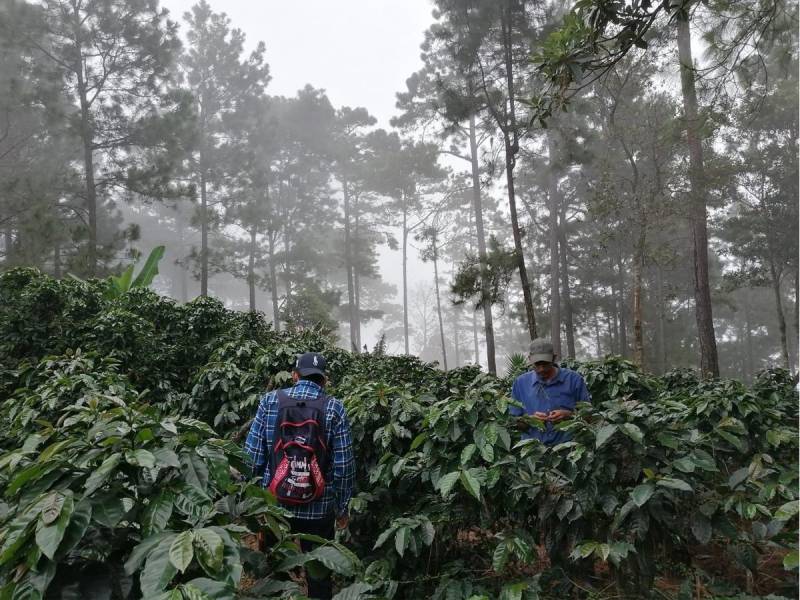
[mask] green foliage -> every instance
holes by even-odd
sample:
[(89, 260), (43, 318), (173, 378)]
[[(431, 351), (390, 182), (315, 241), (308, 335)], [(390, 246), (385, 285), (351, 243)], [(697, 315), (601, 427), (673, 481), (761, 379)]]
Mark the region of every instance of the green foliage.
[[(180, 306), (141, 288), (109, 301), (100, 286), (54, 281), (32, 270), (13, 270), (1, 276), (0, 387), (6, 424), (0, 436), (0, 582), (7, 597), (65, 597), (90, 581), (108, 597), (232, 597), (244, 570), (259, 581), (249, 594), (269, 598), (299, 593), (297, 584), (276, 580), (276, 571), (301, 567), (314, 574), (333, 569), (342, 577), (340, 597), (536, 598), (572, 585), (552, 571), (533, 571), (539, 542), (568, 574), (575, 560), (606, 562), (622, 594), (650, 588), (656, 576), (713, 548), (724, 548), (727, 570), (757, 573), (760, 553), (779, 551), (787, 570), (797, 568), (797, 395), (791, 375), (778, 369), (760, 374), (751, 388), (730, 380), (707, 381), (681, 370), (656, 379), (621, 358), (569, 364), (585, 376), (593, 401), (559, 426), (571, 434), (572, 441), (549, 449), (536, 440), (521, 440), (508, 413), (510, 383), (524, 363), (513, 359), (507, 378), (499, 379), (470, 366), (445, 373), (413, 357), (345, 353), (318, 329), (276, 334), (258, 314), (234, 314), (208, 298)], [(346, 400), (357, 458), (358, 493), (351, 502), (350, 551), (333, 542), (304, 555), (288, 539), (284, 513), (261, 488), (237, 480), (246, 470), (238, 448), (216, 432), (231, 434), (254, 413), (259, 394), (269, 386), (285, 385), (296, 354), (311, 349), (327, 353), (333, 394)], [(277, 540), (265, 555), (241, 546), (241, 535), (267, 528)], [(788, 572), (784, 589), (793, 590)]]

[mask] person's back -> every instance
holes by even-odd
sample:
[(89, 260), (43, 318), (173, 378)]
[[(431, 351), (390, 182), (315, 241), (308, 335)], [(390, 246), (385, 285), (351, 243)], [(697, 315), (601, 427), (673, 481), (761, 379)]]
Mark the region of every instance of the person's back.
[[(309, 502), (283, 504), (294, 515), (290, 520), (292, 532), (314, 534), (330, 540), (334, 538), (334, 522), (340, 529), (348, 525), (348, 504), (353, 492), (355, 472), (350, 427), (343, 403), (337, 398), (325, 395), (324, 389), (327, 382), (324, 369), (326, 365), (324, 357), (316, 353), (306, 353), (299, 357), (293, 372), (294, 386), (279, 393), (275, 391), (263, 395), (245, 444), (245, 452), (249, 459), (254, 476), (262, 477), (262, 485), (269, 486), (273, 479), (271, 454), (281, 455), (282, 449), (275, 446), (281, 436), (276, 432), (281, 405), (280, 395), (284, 395), (284, 402), (315, 403), (320, 400), (323, 423), (319, 423), (324, 433), (327, 464), (323, 474), (325, 482), (323, 494)], [(331, 598), (330, 580), (311, 580), (309, 582), (309, 595), (314, 598)], [(311, 550), (312, 545), (302, 540), (303, 551)]]

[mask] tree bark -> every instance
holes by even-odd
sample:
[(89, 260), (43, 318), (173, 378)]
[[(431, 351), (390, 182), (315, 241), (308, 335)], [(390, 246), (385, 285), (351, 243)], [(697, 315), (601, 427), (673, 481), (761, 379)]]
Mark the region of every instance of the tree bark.
[(641, 367), (644, 367), (643, 319), (642, 301), (643, 285), (643, 276), (645, 245), (645, 228), (640, 224), (639, 235), (637, 242), (634, 260), (633, 307), (633, 323), (634, 345), (633, 354), (634, 362)]
[(54, 247), (54, 253), (53, 257), (54, 265), (54, 279), (61, 279), (62, 275), (61, 252), (61, 246), (60, 242), (55, 242)]
[(561, 306), (559, 278), (559, 220), (560, 204), (558, 196), (558, 183), (555, 171), (555, 144), (553, 138), (554, 134), (551, 130), (548, 134), (549, 166), (548, 181), (548, 193), (550, 236), (550, 310), (551, 321), (550, 336), (556, 356), (562, 357), (560, 328), (561, 324)]
[(438, 259), (435, 233), (432, 241), (433, 247), (433, 260), (435, 279), (435, 289), (440, 336), (442, 348), (443, 367), (446, 372), (448, 369), (446, 347), (442, 311), (440, 297), (440, 291), (438, 271)]
[(569, 267), (566, 237), (562, 214), (562, 221), (559, 227), (559, 243), (561, 262), (561, 267), (562, 291), (561, 296), (564, 309), (564, 319), (567, 344), (567, 358), (575, 359), (576, 353), (573, 314), (569, 276)]
[(474, 362), (476, 365), (480, 365), (480, 360), (479, 345), (478, 336), (477, 315), (477, 311), (473, 311), (472, 314), (473, 336), (474, 350)]
[(349, 327), (351, 350), (355, 353), (359, 353), (360, 348), (358, 345), (356, 337), (355, 312), (355, 296), (351, 250), (350, 213), (350, 200), (348, 184), (346, 178), (342, 178), (342, 182), (344, 199), (344, 218), (345, 240), (345, 268), (347, 277), (348, 295), (348, 305)]
[(745, 369), (743, 373), (747, 379), (752, 376), (754, 371), (755, 359), (753, 346), (752, 331), (751, 315), (749, 298), (745, 296), (744, 306), (745, 312), (746, 344), (747, 369)]
[[(487, 369), (489, 373), (496, 374), (495, 339), (491, 306), (487, 300), (489, 296), (489, 283), (485, 268), (487, 258), (486, 243), (483, 220), (477, 145), (475, 115), (470, 114), (469, 135), (474, 214), (479, 258), (481, 266), (481, 290), (483, 305), (485, 339), (486, 343)], [(477, 331), (475, 331), (475, 362), (479, 365), (479, 348), (477, 338)]]
[(403, 215), (402, 232), (402, 265), (403, 287), (403, 314), (404, 336), (404, 346), (406, 355), (410, 354), (409, 341), (408, 304), (407, 273), (407, 241), (408, 237), (407, 216), (407, 202), (406, 193), (402, 191), (402, 211)]
[(709, 278), (708, 252), (707, 215), (704, 191), (704, 170), (694, 70), (688, 14), (682, 11), (677, 12), (678, 45), (684, 112), (690, 163), (689, 176), (691, 190), (690, 214), (693, 245), (693, 259), (695, 311), (700, 351), (700, 368), (703, 377), (719, 377), (719, 367), (713, 320)]
[(255, 263), (255, 256), (257, 248), (256, 235), (257, 237), (257, 227), (254, 223), (250, 229), (250, 239), (248, 263), (248, 271), (249, 305), (250, 312), (256, 312), (256, 307), (255, 273), (254, 267)]
[(665, 335), (666, 323), (666, 311), (663, 287), (663, 274), (661, 265), (657, 265), (656, 274), (656, 283), (658, 323), (658, 354), (657, 359), (658, 373), (662, 374), (666, 372), (666, 339)]
[(81, 49), (78, 42), (76, 50), (78, 54), (77, 80), (81, 114), (81, 134), (83, 149), (83, 156), (88, 220), (87, 276), (94, 277), (97, 273), (97, 194), (93, 158), (93, 135), (90, 117), (86, 85), (83, 74)]
[(506, 3), (501, 11), (501, 24), (503, 31), (503, 38), (505, 59), (506, 85), (508, 97), (508, 121), (500, 123), (504, 139), (508, 200), (514, 241), (517, 257), (520, 280), (522, 288), (528, 328), (531, 341), (537, 337), (537, 330), (530, 284), (528, 278), (518, 221), (513, 173), (515, 165), (515, 158), (519, 148), (515, 110), (515, 89), (513, 79), (513, 68), (511, 50), (511, 7)]
[[(205, 169), (201, 166), (200, 182), (201, 204), (201, 278), (201, 290), (200, 295), (204, 297), (208, 295), (208, 212), (207, 189)], [(201, 163), (203, 162), (201, 153)]]
[(782, 303), (781, 292), (781, 274), (776, 267), (774, 261), (770, 259), (770, 268), (771, 282), (776, 304), (776, 314), (778, 321), (780, 336), (782, 358), (784, 367), (789, 371), (790, 365), (788, 347), (786, 321)]
[(268, 231), (269, 274), (270, 280), (270, 287), (273, 316), (273, 327), (277, 333), (281, 330), (278, 294), (278, 287), (276, 263), (275, 250), (275, 231)]
[[(360, 278), (358, 265), (354, 263), (353, 268), (354, 286), (355, 308), (355, 320), (356, 342), (358, 347), (362, 348), (361, 328), (360, 293)], [(358, 243), (360, 232), (360, 215), (357, 201), (353, 204), (354, 220), (354, 233), (353, 237), (356, 245), (356, 257), (358, 253)], [(351, 257), (352, 255), (353, 242), (351, 239)]]
[(626, 308), (625, 301), (625, 287), (624, 266), (622, 260), (621, 249), (618, 249), (617, 260), (618, 290), (616, 301), (617, 307), (617, 312), (619, 327), (619, 342), (620, 350), (619, 354), (624, 357), (628, 357), (627, 330)]

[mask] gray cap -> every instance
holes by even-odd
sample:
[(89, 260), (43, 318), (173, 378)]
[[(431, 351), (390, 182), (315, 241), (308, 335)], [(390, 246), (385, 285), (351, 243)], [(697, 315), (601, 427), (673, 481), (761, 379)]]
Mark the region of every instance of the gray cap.
[(537, 338), (530, 343), (529, 362), (534, 365), (537, 362), (555, 362), (554, 346), (549, 340), (543, 338)]

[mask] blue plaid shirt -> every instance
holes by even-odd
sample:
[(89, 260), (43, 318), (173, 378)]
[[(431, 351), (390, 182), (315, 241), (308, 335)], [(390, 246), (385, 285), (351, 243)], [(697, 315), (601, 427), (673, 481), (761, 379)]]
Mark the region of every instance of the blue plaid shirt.
[[(298, 519), (321, 519), (332, 514), (339, 516), (347, 513), (348, 505), (353, 493), (355, 473), (350, 427), (343, 403), (335, 398), (329, 396), (325, 412), (325, 428), (328, 448), (333, 448), (329, 469), (325, 475), (326, 483), (325, 492), (319, 500), (306, 505), (285, 507)], [(273, 445), (273, 437), (277, 419), (278, 405), (277, 392), (273, 391), (265, 394), (261, 397), (256, 415), (245, 443), (244, 449), (254, 476), (263, 476), (262, 485), (268, 486), (271, 480), (269, 454)], [(284, 391), (292, 398), (307, 399), (316, 399), (322, 392), (321, 386), (307, 380), (300, 380), (292, 387)]]

